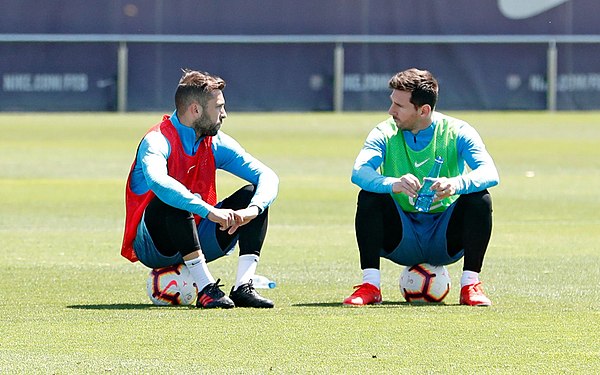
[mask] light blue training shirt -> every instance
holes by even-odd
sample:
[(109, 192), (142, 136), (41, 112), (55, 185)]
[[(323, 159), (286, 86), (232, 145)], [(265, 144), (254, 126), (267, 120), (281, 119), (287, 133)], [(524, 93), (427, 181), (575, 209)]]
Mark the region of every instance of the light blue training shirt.
[[(470, 168), (469, 172), (453, 178), (456, 182), (456, 194), (467, 194), (483, 190), (499, 184), (499, 177), (496, 167), (481, 138), (475, 129), (466, 122), (462, 122), (458, 129), (456, 145), (458, 157), (459, 170), (462, 174), (466, 165)], [(386, 137), (378, 128), (374, 128), (369, 134), (354, 164), (351, 180), (355, 184), (367, 191), (378, 193), (392, 193), (392, 185), (398, 178), (383, 176), (377, 171), (384, 159), (386, 152)], [(435, 123), (415, 134), (409, 131), (402, 131), (405, 142), (413, 151), (420, 151), (430, 143), (434, 135)]]
[[(138, 148), (136, 162), (131, 175), (131, 188), (134, 193), (139, 194), (152, 190), (159, 199), (171, 206), (191, 212), (205, 218), (213, 207), (202, 199), (198, 194), (194, 194), (178, 181), (168, 175), (167, 160), (171, 151), (171, 147), (167, 139), (159, 132), (149, 132), (142, 140)], [(212, 139), (212, 150), (214, 155), (216, 168), (224, 170), (255, 185), (256, 189), (249, 206), (257, 206), (261, 212), (273, 202), (278, 193), (279, 178), (272, 170), (245, 151), (238, 142), (220, 130)], [(179, 135), (185, 153), (192, 156), (196, 153), (202, 138), (196, 140), (195, 130), (180, 123), (175, 111), (170, 118)]]

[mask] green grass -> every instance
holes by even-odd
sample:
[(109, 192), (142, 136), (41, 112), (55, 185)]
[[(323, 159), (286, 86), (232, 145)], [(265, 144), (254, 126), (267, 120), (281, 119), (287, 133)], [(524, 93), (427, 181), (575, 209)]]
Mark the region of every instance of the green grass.
[[(478, 128), (499, 169), (502, 183), (491, 190), (494, 201), (494, 231), (481, 277), (494, 304), (491, 308), (474, 308), (457, 305), (461, 261), (449, 267), (454, 286), (444, 305), (409, 305), (403, 302), (397, 286), (400, 267), (384, 260), (382, 267), (384, 305), (362, 308), (343, 308), (341, 303), (361, 277), (352, 223), (358, 189), (349, 180), (353, 161), (371, 127), (385, 117), (385, 113), (311, 114), (261, 114), (231, 113), (223, 129), (280, 175), (280, 194), (271, 211), (269, 232), (258, 272), (275, 278), (279, 287), (263, 293), (276, 302), (276, 309), (266, 311), (247, 309), (208, 311), (184, 307), (152, 307), (145, 293), (146, 268), (139, 264), (131, 264), (119, 255), (124, 211), (123, 186), (139, 139), (150, 125), (160, 120), (159, 114), (0, 114), (0, 265), (0, 374), (33, 373), (58, 374), (110, 373), (124, 374), (187, 373), (265, 374), (330, 373), (531, 374), (591, 374), (600, 372), (600, 197), (600, 112), (539, 113), (453, 113)], [(235, 277), (236, 255), (209, 264), (214, 276), (222, 278), (228, 291)], [(225, 174), (218, 174), (219, 191), (221, 198), (237, 189), (242, 182)]]

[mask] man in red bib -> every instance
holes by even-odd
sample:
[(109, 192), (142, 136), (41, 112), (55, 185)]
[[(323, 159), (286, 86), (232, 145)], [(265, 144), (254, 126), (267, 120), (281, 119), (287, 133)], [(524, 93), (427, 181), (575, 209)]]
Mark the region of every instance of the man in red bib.
[[(152, 269), (185, 263), (198, 286), (197, 307), (208, 308), (254, 307), (271, 308), (273, 302), (259, 295), (254, 288), (252, 283), (267, 230), (268, 208), (277, 195), (279, 182), (275, 173), (248, 153), (234, 140), (219, 130), (226, 116), (224, 94), (225, 82), (220, 78), (200, 71), (184, 70), (175, 95), (176, 109), (171, 116), (165, 115), (160, 123), (150, 129), (140, 143), (128, 179), (126, 189), (126, 221), (121, 254), (132, 262), (139, 261)], [(207, 263), (231, 252), (238, 242), (240, 253), (235, 283), (228, 297), (220, 288), (220, 279), (215, 280), (207, 267)], [(216, 169), (226, 170), (250, 183), (221, 202), (217, 200), (215, 179)]]

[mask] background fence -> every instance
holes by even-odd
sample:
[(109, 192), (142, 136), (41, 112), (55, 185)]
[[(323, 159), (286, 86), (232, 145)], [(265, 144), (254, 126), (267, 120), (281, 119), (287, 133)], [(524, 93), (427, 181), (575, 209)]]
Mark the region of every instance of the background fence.
[(252, 111), (328, 111), (385, 110), (389, 103), (387, 81), (396, 72), (413, 66), (431, 70), (441, 83), (440, 109), (498, 110), (600, 110), (600, 36), (596, 21), (597, 4), (596, 0), (563, 0), (535, 1), (501, 0), (485, 2), (462, 0), (443, 2), (432, 0), (344, 0), (289, 2), (274, 0), (233, 0), (218, 3), (206, 0), (114, 0), (106, 2), (3, 0), (0, 15), (0, 111), (167, 111), (173, 107), (173, 94), (182, 68), (205, 70), (223, 77), (228, 83), (227, 91), (228, 109)]
[[(138, 71), (136, 66), (129, 67), (129, 46), (140, 44), (152, 44), (154, 49), (175, 44), (185, 44), (202, 51), (208, 44), (237, 46), (240, 50), (256, 48), (260, 45), (268, 45), (272, 54), (261, 56), (264, 60), (283, 65), (287, 63), (279, 59), (277, 47), (283, 49), (293, 47), (306, 50), (305, 60), (315, 58), (310, 48), (332, 56), (329, 63), (323, 63), (321, 68), (326, 67), (325, 72), (313, 72), (304, 77), (305, 85), (319, 97), (318, 91), (325, 91), (328, 98), (316, 108), (305, 99), (303, 108), (287, 104), (270, 106), (266, 103), (262, 109), (344, 110), (344, 96), (377, 92), (372, 96), (380, 97), (382, 92), (388, 93), (387, 81), (395, 71), (380, 74), (366, 73), (362, 74), (346, 73), (345, 58), (347, 45), (368, 50), (377, 46), (391, 52), (403, 49), (410, 49), (409, 45), (421, 45), (431, 48), (443, 49), (445, 45), (452, 45), (458, 48), (469, 45), (483, 48), (501, 44), (518, 51), (518, 45), (525, 45), (542, 56), (545, 48), (545, 70), (526, 79), (525, 85), (532, 97), (520, 104), (514, 103), (511, 99), (523, 85), (523, 78), (516, 72), (505, 76), (505, 88), (516, 92), (504, 94), (505, 102), (498, 100), (495, 105), (483, 106), (472, 103), (473, 108), (504, 109), (541, 109), (542, 100), (545, 96), (545, 108), (552, 111), (557, 109), (559, 92), (575, 88), (600, 90), (600, 74), (585, 75), (578, 77), (563, 76), (559, 83), (558, 45), (600, 45), (600, 36), (575, 36), (571, 35), (547, 36), (536, 35), (446, 36), (371, 36), (336, 35), (290, 36), (245, 36), (241, 35), (219, 36), (167, 35), (105, 35), (99, 34), (81, 35), (12, 34), (0, 36), (0, 42), (7, 44), (19, 44), (17, 48), (25, 47), (35, 54), (35, 50), (68, 51), (66, 44), (76, 44), (80, 49), (77, 54), (87, 56), (92, 60), (97, 60), (94, 49), (107, 49), (109, 54), (104, 56), (105, 64), (114, 71), (105, 78), (96, 79), (95, 88), (90, 86), (90, 77), (96, 72), (80, 73), (85, 67), (96, 68), (93, 64), (83, 64), (77, 71), (60, 73), (3, 73), (3, 93), (34, 95), (53, 93), (71, 93), (75, 96), (91, 91), (105, 91), (105, 100), (98, 102), (108, 109), (115, 109), (122, 112), (127, 111), (129, 95), (138, 100), (139, 95), (129, 91), (129, 70)], [(373, 109), (377, 103), (357, 103), (354, 99), (347, 109)], [(174, 78), (164, 86), (158, 84), (155, 92), (160, 92), (157, 102), (162, 104), (162, 87), (173, 89), (176, 82)], [(132, 109), (159, 109), (141, 104), (145, 97), (153, 97), (147, 91)], [(512, 53), (504, 60), (505, 66), (515, 65), (518, 53)], [(75, 100), (71, 104), (65, 103), (61, 107), (65, 109), (76, 109), (81, 103)], [(16, 99), (12, 105), (17, 109), (30, 106)], [(2, 102), (4, 109), (11, 109), (7, 95)], [(277, 96), (277, 84), (273, 86), (268, 95)], [(484, 90), (479, 98), (493, 97)], [(264, 69), (257, 69), (256, 75), (265, 74)], [(252, 104), (246, 104), (244, 109), (254, 109)], [(243, 59), (237, 59), (236, 64), (243, 65)], [(254, 93), (250, 89), (247, 96), (252, 97)], [(258, 84), (256, 90), (265, 89)], [(484, 81), (479, 86), (488, 87)], [(134, 82), (135, 87), (143, 83)], [(440, 81), (445, 82), (442, 75)]]

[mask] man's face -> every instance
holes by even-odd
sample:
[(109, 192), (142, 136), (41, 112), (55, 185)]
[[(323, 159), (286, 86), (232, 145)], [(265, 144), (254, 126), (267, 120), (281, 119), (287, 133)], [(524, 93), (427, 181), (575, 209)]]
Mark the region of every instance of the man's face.
[(199, 118), (195, 119), (192, 125), (198, 136), (212, 136), (216, 135), (220, 128), (223, 120), (227, 117), (225, 109), (225, 101), (224, 96), (221, 90), (216, 90), (212, 92), (212, 97), (202, 108), (202, 112)]
[(414, 131), (419, 129), (420, 121), (419, 109), (414, 107), (416, 106), (410, 102), (411, 93), (406, 91), (402, 91), (394, 89), (390, 97), (391, 101), (391, 105), (388, 112), (393, 118), (396, 124), (400, 130)]

